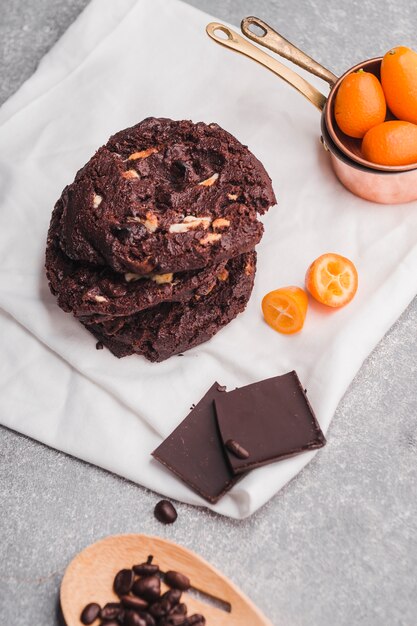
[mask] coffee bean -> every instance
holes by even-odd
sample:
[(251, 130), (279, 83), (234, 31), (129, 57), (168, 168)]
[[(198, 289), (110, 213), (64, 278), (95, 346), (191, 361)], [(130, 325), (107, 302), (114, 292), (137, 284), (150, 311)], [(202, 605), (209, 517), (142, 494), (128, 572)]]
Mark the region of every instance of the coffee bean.
[(120, 596), (120, 595), (124, 595), (128, 593), (131, 589), (134, 579), (134, 572), (130, 569), (123, 569), (118, 572), (115, 578), (113, 587), (116, 594)]
[(122, 607), (120, 603), (116, 603), (108, 603), (101, 609), (100, 614), (100, 618), (103, 620), (114, 620), (119, 617), (122, 611)]
[(140, 576), (144, 577), (148, 576), (152, 576), (159, 572), (159, 566), (155, 564), (147, 563), (143, 563), (138, 565), (134, 565), (132, 569), (133, 569), (134, 573)]
[(225, 445), (230, 452), (240, 459), (247, 459), (249, 456), (249, 452), (242, 446), (236, 441), (232, 439), (228, 439), (230, 440), (226, 441)]
[(133, 611), (127, 611), (125, 617), (124, 624), (127, 626), (147, 626), (147, 622), (145, 618), (141, 616), (137, 613)]
[(150, 602), (154, 602), (160, 597), (161, 589), (161, 579), (157, 576), (149, 576), (135, 581), (132, 587), (132, 591), (135, 595), (145, 599)]
[(156, 505), (154, 511), (154, 515), (157, 520), (164, 524), (171, 524), (175, 522), (177, 518), (177, 512), (175, 508), (172, 503), (167, 500), (160, 500)]
[[(187, 576), (179, 572), (169, 570), (164, 576), (157, 565), (153, 563), (153, 556), (149, 555), (146, 562), (135, 566), (131, 569), (122, 569), (116, 575), (113, 582), (114, 591), (119, 595), (120, 602), (109, 602), (102, 608), (96, 603), (91, 603), (85, 607), (80, 617), (82, 624), (91, 625), (99, 617), (101, 626), (205, 626), (205, 618), (197, 614), (187, 617), (187, 607), (185, 603), (181, 602), (182, 592), (190, 588), (191, 584)], [(161, 595), (161, 585), (162, 577), (170, 588)], [(140, 577), (135, 580), (135, 571)]]
[(184, 626), (205, 626), (206, 622), (205, 617), (199, 614), (195, 614), (189, 617), (188, 617), (184, 623)]
[(165, 575), (164, 579), (166, 584), (174, 589), (178, 589), (182, 591), (185, 591), (189, 589), (191, 585), (189, 578), (183, 574), (173, 571), (168, 571)]
[(165, 600), (169, 602), (172, 607), (176, 606), (179, 602), (181, 598), (182, 594), (182, 592), (178, 589), (170, 589), (161, 596), (161, 600)]
[(97, 603), (90, 603), (84, 608), (81, 614), (80, 619), (83, 624), (88, 625), (94, 622), (97, 618), (100, 612), (101, 608)]
[(145, 619), (146, 623), (147, 626), (156, 626), (156, 623), (152, 615), (148, 613), (140, 615)]
[(137, 597), (128, 595), (124, 595), (120, 597), (120, 599), (123, 605), (128, 608), (135, 610), (144, 610), (148, 608), (148, 602), (142, 598)]
[(167, 613), (166, 608), (162, 606), (160, 602), (154, 602), (149, 609), (149, 613), (155, 618), (158, 620), (158, 626), (159, 626), (159, 620), (164, 617), (165, 617)]
[(187, 614), (187, 607), (185, 603), (180, 603), (174, 607), (170, 615), (177, 615), (186, 616)]
[(187, 618), (183, 615), (178, 614), (174, 615), (170, 614), (166, 619), (166, 625), (169, 626), (183, 626), (186, 622)]

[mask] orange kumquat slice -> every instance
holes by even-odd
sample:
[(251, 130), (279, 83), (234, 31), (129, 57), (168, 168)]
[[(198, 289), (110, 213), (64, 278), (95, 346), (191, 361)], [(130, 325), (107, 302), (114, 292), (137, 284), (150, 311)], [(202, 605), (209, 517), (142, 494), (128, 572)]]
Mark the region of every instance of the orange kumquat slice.
[(358, 284), (358, 276), (357, 271), (353, 263), (348, 259), (338, 254), (332, 253), (328, 253), (320, 256), (312, 263), (307, 271), (305, 280), (306, 288), (315, 299), (321, 303), (333, 308), (342, 307), (349, 303), (353, 298), (357, 290)]
[(292, 334), (300, 331), (303, 327), (308, 305), (308, 296), (304, 290), (295, 286), (291, 286), (282, 288), (272, 291), (265, 295), (262, 301), (262, 309), (265, 320), (273, 329), (281, 333), (288, 334)]

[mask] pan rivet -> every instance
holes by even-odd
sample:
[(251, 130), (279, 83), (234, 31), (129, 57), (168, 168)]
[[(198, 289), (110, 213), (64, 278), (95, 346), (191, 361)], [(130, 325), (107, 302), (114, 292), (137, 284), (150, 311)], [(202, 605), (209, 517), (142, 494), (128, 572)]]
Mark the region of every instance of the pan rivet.
[(322, 145), (325, 150), (325, 151), (329, 152), (329, 149), (325, 142), (322, 135), (321, 137), (320, 135), (320, 141)]

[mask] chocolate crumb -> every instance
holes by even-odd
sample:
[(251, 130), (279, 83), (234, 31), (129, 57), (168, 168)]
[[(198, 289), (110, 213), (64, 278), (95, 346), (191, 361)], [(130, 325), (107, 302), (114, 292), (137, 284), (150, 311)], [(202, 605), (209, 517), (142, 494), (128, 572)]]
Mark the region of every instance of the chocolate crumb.
[(96, 344), (96, 349), (98, 350), (102, 350), (104, 348), (104, 344), (100, 341), (99, 340)]

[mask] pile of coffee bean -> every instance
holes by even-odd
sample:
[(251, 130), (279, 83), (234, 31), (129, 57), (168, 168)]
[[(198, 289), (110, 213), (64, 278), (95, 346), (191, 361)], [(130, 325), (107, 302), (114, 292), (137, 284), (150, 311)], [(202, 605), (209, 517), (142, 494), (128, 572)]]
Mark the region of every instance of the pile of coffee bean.
[[(103, 607), (96, 603), (90, 603), (83, 610), (80, 617), (82, 624), (89, 625), (99, 619), (101, 626), (203, 626), (207, 623), (205, 618), (198, 613), (187, 617), (187, 605), (181, 601), (182, 592), (190, 589), (190, 580), (183, 574), (173, 571), (169, 571), (163, 574), (157, 564), (153, 563), (153, 557), (149, 556), (146, 562), (134, 566), (130, 569), (122, 569), (115, 576), (113, 587), (115, 592), (119, 597), (119, 602), (109, 602)], [(161, 580), (171, 589), (161, 594)]]

